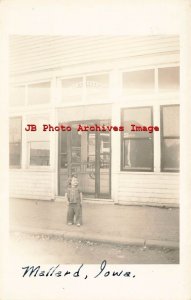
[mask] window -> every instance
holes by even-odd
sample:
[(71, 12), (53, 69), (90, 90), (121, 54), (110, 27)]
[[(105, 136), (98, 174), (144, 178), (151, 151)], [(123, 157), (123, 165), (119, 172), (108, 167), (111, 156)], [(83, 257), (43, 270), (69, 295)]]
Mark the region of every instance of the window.
[(122, 133), (122, 170), (135, 171), (153, 171), (153, 133), (149, 133), (148, 131), (132, 131), (132, 127), (131, 124), (134, 124), (136, 126), (152, 126), (152, 107), (142, 107), (140, 108), (130, 108), (122, 110), (122, 123), (125, 129)]
[(158, 71), (158, 85), (160, 92), (161, 90), (166, 91), (177, 90), (179, 87), (179, 67), (168, 67), (164, 68), (159, 68)]
[(50, 97), (51, 93), (50, 92), (50, 82), (44, 82), (40, 83), (32, 84), (28, 85), (28, 104), (32, 105), (43, 104), (50, 102)]
[(125, 93), (137, 93), (145, 91), (149, 91), (153, 90), (154, 91), (155, 86), (155, 82), (154, 69), (147, 69), (149, 70), (144, 70), (128, 72), (123, 73), (123, 88)]
[(93, 99), (99, 97), (100, 98), (106, 97), (108, 94), (109, 82), (109, 78), (108, 74), (101, 74), (99, 75), (95, 75), (87, 76), (86, 79), (86, 96), (88, 97), (87, 100)]
[(49, 165), (50, 155), (50, 147), (49, 142), (45, 141), (39, 142), (40, 141), (36, 141), (34, 142), (29, 142), (30, 154), (30, 165), (33, 166), (47, 166)]
[(16, 87), (11, 87), (10, 89), (10, 93), (9, 102), (10, 106), (21, 106), (25, 104), (25, 86), (14, 86)]
[(21, 166), (21, 148), (22, 130), (22, 121), (21, 117), (17, 117), (15, 118), (11, 118), (9, 124), (9, 163), (10, 167), (20, 168)]
[(36, 131), (29, 131), (26, 133), (27, 151), (27, 164), (29, 167), (32, 166), (50, 166), (50, 132), (48, 131), (43, 131), (43, 124), (50, 124), (50, 118), (49, 114), (36, 114), (32, 115), (27, 115), (25, 120), (26, 124), (34, 124), (38, 127)]
[(161, 170), (164, 171), (170, 172), (175, 172), (179, 171), (179, 146), (180, 148), (179, 141), (179, 105), (173, 105), (171, 106), (161, 106)]
[(83, 86), (83, 78), (81, 77), (77, 78), (73, 78), (67, 79), (62, 80), (62, 102), (77, 102), (82, 100)]

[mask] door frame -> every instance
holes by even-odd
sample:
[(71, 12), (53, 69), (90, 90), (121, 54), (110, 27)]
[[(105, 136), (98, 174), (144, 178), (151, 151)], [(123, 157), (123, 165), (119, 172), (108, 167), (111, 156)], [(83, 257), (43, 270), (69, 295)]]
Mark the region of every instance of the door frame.
[[(100, 131), (91, 131), (89, 132), (95, 133), (95, 194), (95, 198), (101, 199), (104, 198), (106, 199), (111, 198), (111, 157), (112, 153), (111, 148), (111, 132), (107, 131), (110, 133), (109, 136), (110, 150), (109, 155), (110, 153), (109, 160), (109, 178), (108, 182), (109, 186), (109, 193), (105, 194), (101, 194), (100, 191), (100, 135)], [(58, 193), (60, 196), (60, 179), (61, 159), (61, 133), (59, 130), (58, 135)], [(101, 120), (83, 120), (79, 121), (71, 121), (67, 123), (72, 127), (72, 125), (77, 124), (95, 124), (100, 125)], [(68, 152), (68, 144), (69, 146), (69, 153), (71, 153), (71, 131), (67, 131), (67, 154)], [(67, 167), (67, 172), (68, 176), (70, 175), (71, 171), (71, 155), (69, 155), (69, 164)], [(110, 123), (111, 120), (104, 120)], [(59, 125), (62, 124), (60, 121)]]

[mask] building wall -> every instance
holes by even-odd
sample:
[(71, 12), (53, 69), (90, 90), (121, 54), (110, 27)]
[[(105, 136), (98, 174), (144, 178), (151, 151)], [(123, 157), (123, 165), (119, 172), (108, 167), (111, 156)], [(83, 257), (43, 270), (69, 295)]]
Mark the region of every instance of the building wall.
[(11, 50), (10, 63), (11, 69), (10, 67), (11, 74), (19, 74), (37, 71), (41, 71), (53, 69), (80, 64), (94, 63), (98, 61), (105, 62), (111, 60), (120, 59), (120, 60), (128, 57), (166, 53), (171, 53), (177, 51), (179, 48), (179, 38), (175, 35), (165, 35), (161, 36), (141, 36), (137, 37), (125, 36), (111, 36), (75, 37), (51, 36), (47, 37), (43, 36), (12, 36), (10, 42)]
[(9, 189), (10, 197), (20, 198), (44, 200), (49, 200), (54, 199), (53, 187), (54, 177), (54, 173), (49, 171), (45, 171), (19, 170), (10, 170), (9, 177), (10, 184)]
[(179, 202), (179, 174), (157, 173), (124, 173), (122, 172), (118, 174), (118, 185), (116, 201), (120, 204), (124, 204), (124, 203), (133, 205), (134, 204), (147, 204), (154, 205), (158, 204), (162, 205), (177, 206)]
[[(179, 104), (179, 98), (178, 91), (160, 93), (157, 88), (148, 94), (141, 94), (134, 96), (124, 95), (122, 89), (122, 72), (125, 71), (149, 68), (155, 68), (155, 73), (158, 66), (179, 65), (179, 41), (177, 36), (121, 37), (94, 37), (90, 38), (80, 37), (29, 37), (16, 36), (11, 38), (11, 72), (10, 81), (14, 84), (19, 85), (46, 80), (51, 81), (51, 98), (49, 104), (39, 105), (28, 105), (26, 100), (24, 107), (10, 107), (10, 116), (22, 116), (24, 121), (29, 120), (31, 115), (38, 118), (39, 112), (44, 113), (47, 107), (51, 123), (57, 124), (62, 121), (68, 122), (77, 120), (100, 119), (111, 117), (112, 125), (121, 126), (121, 108), (138, 106), (153, 106), (155, 125), (160, 125), (160, 105)], [(178, 205), (179, 191), (179, 173), (160, 173), (160, 135), (154, 134), (154, 172), (121, 172), (121, 146), (120, 133), (113, 132), (112, 137), (112, 153), (111, 198), (115, 203), (124, 204), (140, 204), (167, 205), (171, 206)], [(58, 194), (57, 166), (58, 162), (58, 142), (56, 133), (50, 134), (50, 166), (43, 170), (39, 168), (31, 169), (28, 163), (26, 142), (27, 138), (26, 133), (23, 129), (23, 142), (22, 165), (20, 170), (10, 170), (10, 195), (16, 197), (49, 200), (54, 199)], [(59, 92), (60, 80), (72, 76), (85, 76), (95, 72), (99, 73), (108, 72), (110, 79), (109, 95), (107, 99), (96, 99), (92, 101), (84, 98), (81, 103), (62, 102)], [(102, 105), (101, 111), (98, 103)]]

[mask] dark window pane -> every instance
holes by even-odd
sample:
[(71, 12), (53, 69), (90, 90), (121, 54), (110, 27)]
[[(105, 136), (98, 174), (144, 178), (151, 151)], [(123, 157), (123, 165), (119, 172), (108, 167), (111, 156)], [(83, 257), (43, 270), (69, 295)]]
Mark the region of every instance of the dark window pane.
[(95, 133), (88, 132), (88, 161), (94, 161), (95, 159)]
[(124, 167), (125, 169), (144, 170), (152, 170), (153, 158), (152, 140), (144, 139), (127, 139), (129, 140), (124, 140)]
[(50, 151), (49, 142), (30, 142), (30, 165), (41, 166), (45, 166), (49, 165)]
[(131, 124), (133, 124), (137, 126), (145, 126), (147, 127), (152, 125), (151, 113), (151, 109), (150, 107), (148, 108), (131, 108), (124, 110), (123, 115), (124, 116), (123, 119), (124, 120), (123, 124), (125, 128), (124, 137), (150, 137), (153, 135), (148, 132), (146, 131), (131, 131), (132, 127), (131, 128)]
[(154, 70), (152, 69), (148, 70), (145, 70), (129, 72), (123, 73), (123, 88), (125, 92), (140, 92), (148, 90), (154, 90), (155, 83), (154, 76)]
[(61, 168), (67, 168), (67, 154), (61, 154)]
[(19, 117), (14, 117), (16, 118), (11, 118), (9, 121), (9, 165), (13, 167), (20, 167), (21, 163), (21, 146), (22, 128), (22, 119)]
[(42, 104), (47, 103), (50, 101), (50, 94), (51, 96), (50, 89), (50, 82), (45, 82), (41, 83), (28, 85), (28, 104), (34, 105), (38, 104)]
[(60, 145), (60, 168), (67, 168), (68, 163), (67, 150), (67, 145), (70, 132), (69, 134), (69, 132), (61, 131), (60, 133), (59, 131)]
[(9, 162), (10, 166), (20, 166), (21, 160), (21, 143), (10, 143), (9, 148)]
[(179, 136), (179, 106), (165, 106), (161, 109), (163, 109), (163, 133), (164, 137), (166, 136), (170, 137), (168, 136)]
[(74, 124), (73, 129), (71, 132), (71, 145), (72, 163), (77, 163), (81, 162), (81, 136), (77, 130), (75, 128), (76, 124), (75, 126)]
[(159, 68), (158, 71), (158, 85), (160, 90), (171, 90), (178, 89), (179, 87), (179, 67), (168, 67), (166, 68)]
[(163, 170), (170, 171), (178, 171), (179, 169), (179, 139), (164, 139), (163, 144), (163, 149), (162, 153), (163, 157)]
[(100, 154), (100, 168), (108, 169), (110, 165), (110, 154), (105, 154), (107, 153), (103, 154)]
[(80, 78), (76, 78), (66, 79), (62, 80), (62, 101), (65, 102), (75, 102), (80, 101), (82, 100), (83, 84), (83, 79), (81, 76)]
[(110, 162), (110, 133), (106, 132), (100, 132), (100, 168), (109, 168)]
[(67, 137), (69, 133), (65, 132), (66, 131), (61, 131), (60, 134), (61, 150), (61, 153), (67, 153)]

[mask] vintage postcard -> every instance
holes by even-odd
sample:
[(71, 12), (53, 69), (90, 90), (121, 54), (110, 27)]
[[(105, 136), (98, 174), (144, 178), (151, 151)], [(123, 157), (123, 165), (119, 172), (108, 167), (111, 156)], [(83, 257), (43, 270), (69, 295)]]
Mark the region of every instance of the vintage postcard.
[(185, 300), (191, 299), (190, 276), (190, 232), (189, 228), (191, 148), (189, 135), (191, 104), (190, 100), (191, 92), (191, 1), (108, 1), (49, 1), (45, 2), (1, 1), (1, 60), (2, 64), (1, 101), (1, 190), (1, 234), (2, 238), (1, 267), (1, 300), (40, 300), (78, 299)]

